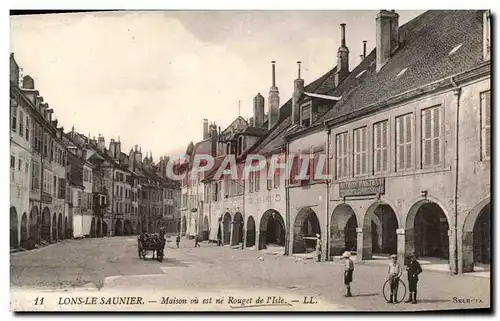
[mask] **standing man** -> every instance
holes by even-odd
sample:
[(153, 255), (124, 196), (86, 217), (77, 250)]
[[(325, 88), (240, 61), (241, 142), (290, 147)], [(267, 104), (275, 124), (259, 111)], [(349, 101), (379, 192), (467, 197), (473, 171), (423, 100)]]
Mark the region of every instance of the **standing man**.
[(397, 293), (399, 281), (399, 279), (401, 276), (403, 271), (400, 265), (397, 261), (397, 255), (393, 254), (390, 257), (392, 261), (389, 265), (388, 271), (390, 283), (390, 292), (391, 290), (390, 297), (388, 303), (398, 303), (397, 300)]
[(416, 304), (417, 302), (417, 284), (419, 279), (418, 276), (422, 271), (422, 269), (419, 263), (416, 259), (416, 254), (412, 253), (410, 257), (410, 261), (406, 269), (407, 270), (409, 286), (409, 298), (404, 302), (409, 303)]
[(176, 245), (178, 249), (179, 247), (180, 239), (180, 235), (179, 233), (176, 237)]
[(200, 247), (199, 242), (199, 237), (197, 234), (195, 237), (195, 248), (198, 247)]
[(344, 264), (344, 283), (346, 287), (347, 293), (343, 296), (347, 297), (351, 297), (352, 296), (351, 292), (350, 283), (352, 282), (353, 278), (354, 264), (350, 257), (351, 256), (350, 252), (346, 251), (345, 251), (342, 256), (345, 261)]

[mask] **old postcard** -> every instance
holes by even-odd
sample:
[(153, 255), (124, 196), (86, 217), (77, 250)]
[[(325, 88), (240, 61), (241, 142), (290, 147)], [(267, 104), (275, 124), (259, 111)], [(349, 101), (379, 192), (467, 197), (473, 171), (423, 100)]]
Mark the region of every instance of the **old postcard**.
[(352, 11), (142, 11), (18, 14), (10, 15), (10, 308), (14, 311), (382, 311), (403, 312), (491, 308), (491, 36), (490, 10), (405, 11), (401, 10)]

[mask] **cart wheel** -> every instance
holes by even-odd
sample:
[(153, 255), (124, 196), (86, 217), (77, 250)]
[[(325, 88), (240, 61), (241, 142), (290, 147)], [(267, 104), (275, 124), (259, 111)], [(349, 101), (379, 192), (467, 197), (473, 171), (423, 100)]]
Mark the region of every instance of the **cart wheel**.
[[(399, 303), (403, 301), (406, 295), (407, 287), (406, 289), (406, 284), (400, 279), (398, 279), (398, 285), (396, 293), (396, 303)], [(390, 298), (391, 295), (390, 280), (389, 278), (388, 280), (386, 280), (383, 286), (383, 293), (384, 299), (388, 302)]]

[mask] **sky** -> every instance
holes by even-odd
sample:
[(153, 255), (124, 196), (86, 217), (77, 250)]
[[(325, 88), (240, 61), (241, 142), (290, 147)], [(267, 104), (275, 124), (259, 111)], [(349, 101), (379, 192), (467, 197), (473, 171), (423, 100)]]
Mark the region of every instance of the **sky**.
[[(174, 156), (184, 153), (189, 142), (202, 140), (202, 126), (204, 117), (225, 129), (239, 114), (238, 101), (241, 101), (241, 116), (247, 118), (253, 115), (253, 97), (259, 93), (267, 99), (271, 82), (271, 61), (276, 60), (276, 83), (279, 89), (281, 105), (291, 97), (297, 70), (296, 60), (302, 61), (302, 77), (308, 84), (335, 66), (337, 50), (340, 44), (340, 23), (346, 23), (346, 43), (350, 51), (350, 70), (360, 62), (363, 40), (367, 40), (368, 53), (375, 47), (375, 11), (310, 11), (162, 11), (77, 13), (19, 16), (11, 16), (10, 47), (23, 73), (34, 77), (36, 88), (54, 111), (54, 115), (67, 133), (73, 125), (75, 130), (85, 135), (104, 136), (108, 146), (110, 138), (119, 139), (126, 154), (133, 145), (138, 144), (145, 151), (152, 151), (155, 160), (164, 155)], [(398, 11), (400, 26), (424, 11)]]

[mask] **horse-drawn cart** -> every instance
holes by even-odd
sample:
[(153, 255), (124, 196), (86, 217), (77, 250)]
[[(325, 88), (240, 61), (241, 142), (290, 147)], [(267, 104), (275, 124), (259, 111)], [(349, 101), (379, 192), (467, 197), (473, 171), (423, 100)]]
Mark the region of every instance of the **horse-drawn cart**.
[(150, 252), (152, 253), (152, 259), (154, 260), (156, 255), (156, 259), (161, 262), (164, 256), (164, 249), (166, 241), (162, 232), (160, 235), (154, 234), (156, 235), (150, 235), (142, 234), (137, 238), (138, 244), (138, 255), (140, 259), (146, 259), (147, 254)]

